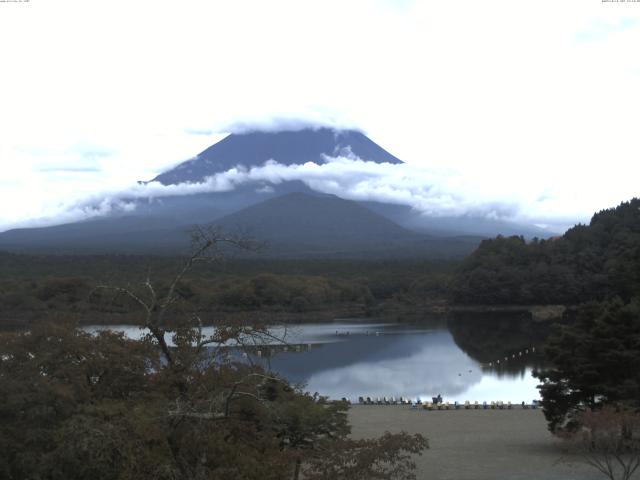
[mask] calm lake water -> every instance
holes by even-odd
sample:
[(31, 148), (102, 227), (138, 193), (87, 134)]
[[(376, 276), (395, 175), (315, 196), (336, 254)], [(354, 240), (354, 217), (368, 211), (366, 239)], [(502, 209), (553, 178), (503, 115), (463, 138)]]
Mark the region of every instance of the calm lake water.
[[(439, 394), (447, 401), (499, 401), (518, 403), (539, 399), (538, 380), (532, 377), (531, 372), (541, 361), (532, 350), (537, 338), (520, 325), (498, 321), (430, 325), (425, 323), (397, 324), (353, 321), (337, 321), (332, 323), (291, 325), (285, 329), (278, 327), (273, 330), (274, 336), (285, 338), (287, 345), (271, 343), (250, 349), (248, 354), (238, 356), (261, 364), (294, 382), (306, 385), (305, 390), (334, 398), (348, 397), (354, 402), (360, 396), (382, 397), (389, 396), (428, 399)], [(140, 336), (140, 329), (130, 326), (111, 326), (115, 330), (123, 330), (132, 338)], [(91, 331), (106, 327), (87, 327)]]

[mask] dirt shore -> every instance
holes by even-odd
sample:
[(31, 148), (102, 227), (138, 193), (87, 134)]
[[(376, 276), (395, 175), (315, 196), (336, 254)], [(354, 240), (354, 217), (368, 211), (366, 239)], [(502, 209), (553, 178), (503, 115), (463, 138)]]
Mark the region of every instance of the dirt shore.
[(548, 433), (542, 410), (472, 410), (428, 411), (402, 406), (365, 406), (355, 405), (350, 408), (349, 419), (353, 427), (352, 435), (355, 439), (377, 436), (387, 431), (394, 433), (404, 430), (410, 433), (420, 433), (429, 439), (430, 448), (416, 459), (418, 471), (417, 479), (445, 480), (595, 480), (603, 478), (597, 471), (581, 462), (580, 458), (569, 454), (561, 441), (554, 438)]

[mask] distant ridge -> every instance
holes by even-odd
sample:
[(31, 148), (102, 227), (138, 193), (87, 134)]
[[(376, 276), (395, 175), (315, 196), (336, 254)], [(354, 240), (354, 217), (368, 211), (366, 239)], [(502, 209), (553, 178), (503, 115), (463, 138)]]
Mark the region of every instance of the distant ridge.
[(152, 180), (167, 185), (189, 182), (195, 183), (203, 181), (207, 176), (226, 171), (239, 165), (249, 168), (263, 165), (269, 159), (285, 165), (298, 164), (309, 162), (324, 163), (324, 156), (354, 155), (365, 160), (374, 162), (399, 164), (403, 162), (379, 146), (357, 130), (337, 130), (328, 128), (308, 129), (296, 131), (268, 132), (254, 132), (230, 135), (205, 150), (192, 159), (185, 161), (174, 168), (157, 176)]
[[(355, 202), (324, 194), (294, 192), (263, 201), (216, 220), (214, 224), (229, 232), (241, 231), (266, 244), (266, 248), (257, 255), (261, 257), (292, 258), (459, 258), (472, 252), (482, 239), (478, 237), (439, 238), (419, 234), (406, 229)], [(13, 230), (0, 235), (0, 248), (10, 251), (67, 254), (124, 253), (133, 254), (182, 254), (189, 248), (189, 224), (167, 225), (160, 218), (124, 216), (115, 218), (107, 218), (43, 228)]]
[(285, 256), (294, 256), (363, 257), (371, 255), (387, 257), (432, 257), (436, 256), (459, 257), (468, 254), (481, 242), (479, 237), (438, 238), (419, 234), (406, 229), (353, 201), (345, 200), (333, 195), (309, 194), (296, 192), (270, 199), (217, 220), (217, 224), (230, 231), (237, 229), (247, 231), (255, 237), (268, 243), (266, 255)]
[(314, 195), (298, 192), (294, 192), (270, 199), (219, 219), (215, 222), (225, 228), (251, 228), (258, 237), (267, 240), (279, 240), (287, 238), (303, 239), (307, 242), (326, 242), (334, 238), (351, 243), (391, 242), (399, 240), (420, 238), (418, 234), (410, 231), (352, 201), (345, 200), (333, 195)]

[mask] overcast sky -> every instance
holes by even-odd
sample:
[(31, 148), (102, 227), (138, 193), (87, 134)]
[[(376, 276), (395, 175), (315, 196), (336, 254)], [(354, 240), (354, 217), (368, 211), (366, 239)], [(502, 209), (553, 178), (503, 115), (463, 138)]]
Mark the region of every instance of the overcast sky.
[(394, 0), (304, 1), (98, 1), (32, 0), (20, 3), (0, 2), (0, 230), (68, 218), (78, 200), (131, 189), (137, 180), (146, 179), (193, 156), (239, 125), (277, 126), (278, 119), (297, 119), (362, 129), (379, 144), (410, 165), (413, 185), (422, 172), (448, 172), (442, 187), (471, 196), (480, 191), (484, 202), (518, 204), (517, 219), (562, 224), (587, 220), (594, 210), (609, 207), (639, 194), (640, 164), (640, 2), (613, 3), (600, 0), (488, 0), (426, 1)]

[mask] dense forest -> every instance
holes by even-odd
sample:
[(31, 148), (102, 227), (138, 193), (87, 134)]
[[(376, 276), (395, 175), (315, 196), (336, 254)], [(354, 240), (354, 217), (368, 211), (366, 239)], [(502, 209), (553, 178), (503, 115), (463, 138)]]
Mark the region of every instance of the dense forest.
[(544, 240), (535, 239), (529, 242), (520, 237), (500, 237), (482, 242), (478, 249), (463, 262), (451, 287), (451, 296), (454, 302), (464, 304), (560, 304), (575, 305), (592, 300), (600, 300), (614, 294), (628, 301), (640, 288), (640, 199), (635, 198), (614, 208), (595, 213), (588, 225), (578, 225), (570, 229), (561, 237)]
[[(225, 261), (194, 266), (189, 278), (182, 280), (177, 290), (192, 310), (200, 312), (204, 322), (218, 321), (219, 317), (242, 313), (276, 321), (294, 317), (299, 321), (333, 318), (337, 315), (364, 316), (378, 314), (383, 303), (411, 305), (446, 301), (447, 288), (457, 264), (453, 262), (417, 261), (283, 260), (246, 260), (229, 258)], [(82, 323), (137, 323), (139, 319), (128, 298), (113, 295), (96, 288), (101, 285), (142, 285), (148, 276), (164, 288), (184, 259), (178, 257), (107, 255), (85, 256), (28, 255), (0, 253), (0, 328), (18, 327), (62, 315), (72, 316)]]

